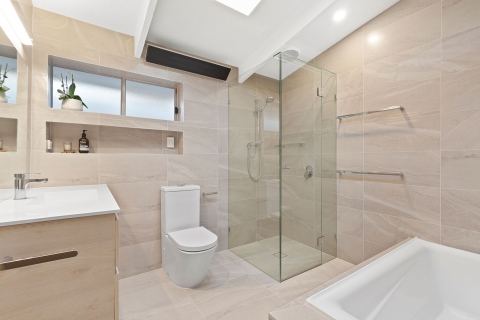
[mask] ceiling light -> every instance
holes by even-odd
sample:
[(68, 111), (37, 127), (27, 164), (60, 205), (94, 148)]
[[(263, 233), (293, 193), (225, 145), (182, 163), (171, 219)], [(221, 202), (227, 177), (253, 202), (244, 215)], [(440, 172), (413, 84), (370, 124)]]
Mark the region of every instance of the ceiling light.
[(368, 39), (368, 40), (370, 43), (374, 43), (378, 41), (379, 40), (379, 36), (377, 35), (371, 35)]
[(0, 0), (0, 25), (5, 32), (10, 38), (14, 33), (18, 39), (25, 45), (32, 45), (32, 42), (16, 11), (12, 4), (10, 0)]
[(256, 7), (259, 4), (261, 0), (216, 0), (219, 2), (243, 14), (249, 16), (251, 13)]
[(333, 19), (336, 21), (340, 21), (344, 19), (346, 15), (346, 12), (343, 10), (339, 10), (341, 11), (337, 11), (334, 15)]

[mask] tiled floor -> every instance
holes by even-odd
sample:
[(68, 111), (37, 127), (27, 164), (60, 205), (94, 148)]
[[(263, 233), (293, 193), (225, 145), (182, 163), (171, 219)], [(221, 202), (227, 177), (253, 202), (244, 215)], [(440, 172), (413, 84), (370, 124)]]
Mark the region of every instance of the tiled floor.
[[(335, 259), (333, 257), (320, 251), (288, 238), (282, 235), (282, 279), (286, 279), (318, 266), (322, 263), (322, 257), (324, 263)], [(280, 260), (278, 256), (280, 249), (279, 236), (278, 236), (244, 245), (229, 250), (264, 272), (276, 280), (280, 280)]]
[(216, 254), (205, 283), (200, 287), (193, 289), (183, 289), (176, 286), (170, 281), (162, 269), (120, 280), (120, 319), (191, 320), (201, 319), (206, 320), (245, 320), (268, 320), (268, 313), (293, 300), (346, 270), (350, 269), (353, 265), (337, 258), (325, 264), (280, 283), (277, 282), (230, 251), (224, 251)]

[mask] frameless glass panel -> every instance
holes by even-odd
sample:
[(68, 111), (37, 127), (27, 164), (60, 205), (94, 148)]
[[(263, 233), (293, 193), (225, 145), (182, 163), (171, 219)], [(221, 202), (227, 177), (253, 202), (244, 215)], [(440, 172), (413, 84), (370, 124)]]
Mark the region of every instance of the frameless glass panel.
[(2, 77), (3, 79), (3, 74), (8, 64), (8, 69), (7, 78), (4, 83), (4, 85), (10, 89), (6, 93), (7, 98), (9, 104), (15, 104), (17, 99), (17, 59), (12, 58), (3, 56), (0, 56), (0, 61)]
[(169, 120), (173, 121), (175, 113), (175, 96), (176, 90), (174, 89), (138, 82), (126, 80), (126, 115), (131, 116), (155, 119)]
[(57, 89), (61, 89), (61, 82), (57, 77), (63, 76), (64, 80), (67, 74), (70, 82), (71, 78), (70, 74), (74, 75), (76, 86), (75, 94), (80, 96), (88, 108), (84, 108), (84, 112), (95, 112), (100, 113), (121, 115), (121, 79), (94, 74), (57, 67), (53, 67), (53, 86), (52, 90), (53, 96), (52, 107), (60, 109), (62, 101), (58, 99)]

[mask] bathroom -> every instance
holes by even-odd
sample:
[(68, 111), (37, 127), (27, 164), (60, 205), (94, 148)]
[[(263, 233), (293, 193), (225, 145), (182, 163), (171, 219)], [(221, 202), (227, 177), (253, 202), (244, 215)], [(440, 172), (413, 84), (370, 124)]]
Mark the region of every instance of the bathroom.
[(476, 298), (480, 289), (480, 182), (479, 113), (480, 87), (480, 0), (250, 0), (123, 0), (111, 5), (111, 1), (0, 0), (0, 294), (0, 319), (273, 319), (480, 319)]

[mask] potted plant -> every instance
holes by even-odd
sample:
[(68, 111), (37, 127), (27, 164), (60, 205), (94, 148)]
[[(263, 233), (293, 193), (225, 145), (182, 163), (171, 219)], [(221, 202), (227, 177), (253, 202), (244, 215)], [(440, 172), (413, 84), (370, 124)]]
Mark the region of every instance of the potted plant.
[(71, 77), (71, 83), (69, 87), (68, 82), (68, 76), (65, 77), (65, 83), (63, 77), (62, 73), (60, 78), (57, 77), (61, 82), (62, 89), (57, 89), (57, 91), (60, 95), (58, 100), (62, 100), (61, 108), (71, 110), (83, 111), (83, 106), (88, 109), (88, 108), (82, 100), (80, 96), (76, 95), (75, 94), (76, 87), (73, 74), (69, 73)]
[(12, 69), (8, 70), (8, 64), (6, 64), (5, 69), (2, 74), (2, 66), (0, 63), (0, 103), (8, 103), (8, 97), (6, 96), (6, 92), (11, 88), (6, 87), (4, 84), (7, 78), (8, 78), (7, 73), (16, 69)]

